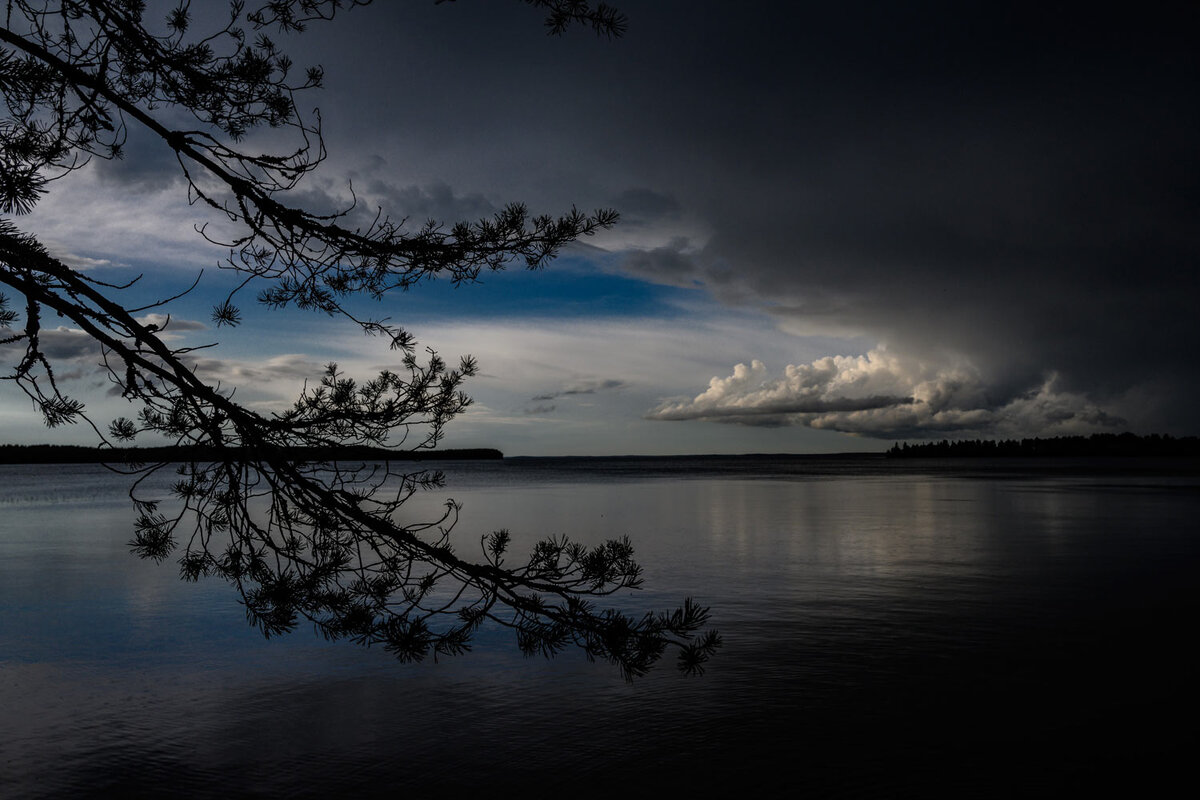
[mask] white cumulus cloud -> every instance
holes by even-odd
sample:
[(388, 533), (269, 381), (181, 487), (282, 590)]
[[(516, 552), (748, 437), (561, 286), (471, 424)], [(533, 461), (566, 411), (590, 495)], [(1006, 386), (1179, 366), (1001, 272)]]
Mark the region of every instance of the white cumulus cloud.
[(705, 420), (756, 426), (797, 425), (881, 438), (966, 434), (1017, 435), (1050, 435), (1083, 432), (1120, 425), (1123, 421), (1082, 396), (1060, 388), (1057, 376), (1051, 375), (1040, 385), (1014, 396), (997, 398), (979, 372), (966, 362), (939, 364), (900, 356), (879, 348), (860, 356), (826, 356), (805, 364), (786, 366), (782, 376), (773, 376), (761, 360), (736, 365), (731, 376), (712, 378), (707, 389), (693, 398), (666, 399), (645, 416), (654, 420)]

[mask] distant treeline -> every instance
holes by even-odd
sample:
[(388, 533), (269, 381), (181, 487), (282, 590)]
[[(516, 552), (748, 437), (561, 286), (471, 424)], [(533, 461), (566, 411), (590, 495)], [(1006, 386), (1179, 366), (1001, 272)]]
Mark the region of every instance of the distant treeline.
[[(249, 456), (253, 454), (237, 448), (220, 452), (215, 448), (203, 446), (185, 446), (102, 448), (67, 445), (22, 445), (0, 444), (0, 464), (120, 463), (199, 462), (220, 460), (232, 453), (239, 457), (244, 453)], [(291, 460), (309, 462), (352, 461), (401, 461), (499, 459), (504, 457), (500, 451), (486, 448), (421, 451), (400, 451), (364, 446), (347, 446), (324, 448), (309, 447), (293, 448), (287, 451)]]
[(932, 442), (915, 444), (898, 443), (886, 452), (889, 457), (1032, 457), (1055, 456), (1098, 457), (1200, 457), (1200, 437), (1175, 437), (1155, 434), (1140, 436), (1129, 432), (1118, 434), (1093, 434), (1089, 436), (1063, 436), (1051, 438), (1027, 438), (1019, 440), (965, 440)]

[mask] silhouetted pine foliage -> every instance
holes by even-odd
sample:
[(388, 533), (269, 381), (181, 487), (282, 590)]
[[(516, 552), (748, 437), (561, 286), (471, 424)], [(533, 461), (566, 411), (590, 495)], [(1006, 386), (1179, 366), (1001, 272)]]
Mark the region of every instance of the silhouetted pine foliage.
[[(487, 219), (409, 226), (380, 212), (363, 227), (348, 223), (351, 208), (325, 215), (287, 204), (289, 192), (326, 158), (318, 114), (301, 115), (296, 96), (322, 85), (321, 67), (297, 68), (271, 35), (301, 33), (369, 0), (272, 0), (252, 9), (237, 0), (202, 31), (188, 0), (151, 20), (142, 0), (11, 0), (0, 33), (0, 213), (19, 216), (33, 208), (50, 186), (96, 158), (122, 158), (129, 128), (136, 126), (175, 153), (191, 202), (219, 213), (225, 235), (201, 225), (200, 233), (229, 252), (224, 267), (245, 278), (211, 313), (216, 326), (236, 326), (244, 317), (242, 299), (248, 292), (269, 309), (290, 306), (338, 317), (390, 342), (398, 366), (368, 380), (353, 379), (331, 363), (286, 412), (264, 414), (233, 401), (232, 391), (206, 383), (195, 373), (197, 347), (176, 347), (138, 316), (175, 298), (133, 308), (119, 298), (129, 286), (106, 283), (67, 266), (11, 219), (0, 220), (0, 283), (21, 298), (20, 310), (0, 293), (1, 346), (17, 362), (4, 378), (22, 388), (49, 425), (88, 424), (105, 448), (157, 433), (182, 449), (113, 465), (134, 475), (134, 552), (157, 561), (178, 553), (182, 577), (221, 576), (240, 591), (249, 620), (270, 636), (307, 621), (325, 636), (382, 645), (404, 660), (465, 652), (476, 629), (486, 623), (512, 627), (524, 652), (550, 655), (571, 644), (618, 665), (627, 677), (642, 674), (669, 649), (677, 652), (681, 669), (696, 673), (719, 644), (705, 609), (687, 601), (675, 611), (634, 616), (595, 607), (594, 598), (641, 585), (641, 570), (624, 538), (590, 547), (563, 538), (540, 543), (526, 560), (511, 561), (503, 531), (484, 538), (474, 560), (460, 553), (451, 535), (459, 508), (450, 502), (440, 517), (421, 524), (400, 523), (396, 513), (415, 492), (442, 486), (440, 474), (399, 468), (403, 460), (337, 460), (355, 448), (385, 448), (398, 453), (434, 449), (446, 424), (471, 404), (461, 386), (477, 369), (470, 356), (452, 365), (386, 318), (356, 318), (344, 303), (357, 295), (378, 299), (436, 276), (461, 284), (514, 263), (538, 269), (565, 245), (617, 222), (612, 209), (537, 216), (515, 202)], [(110, 384), (135, 408), (131, 416), (98, 425), (64, 388), (44, 344), (45, 318), (83, 330), (100, 348)], [(524, 0), (544, 13), (551, 34), (581, 24), (610, 37), (622, 33), (626, 19), (609, 6), (573, 0)], [(238, 147), (248, 134), (262, 127), (292, 133), (295, 149), (273, 154)], [(144, 496), (145, 479), (179, 461), (170, 500)], [(103, 225), (103, 210), (80, 224)]]

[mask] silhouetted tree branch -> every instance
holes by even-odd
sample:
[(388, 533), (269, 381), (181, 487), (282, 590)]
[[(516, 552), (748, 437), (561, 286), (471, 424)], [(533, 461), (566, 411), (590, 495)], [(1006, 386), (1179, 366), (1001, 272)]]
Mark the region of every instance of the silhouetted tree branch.
[[(306, 463), (292, 458), (297, 449), (366, 444), (404, 450), (434, 447), (447, 423), (471, 403), (461, 387), (477, 368), (468, 356), (452, 367), (431, 350), (420, 355), (409, 333), (383, 320), (358, 319), (342, 305), (354, 295), (378, 298), (436, 275), (460, 283), (516, 262), (541, 268), (565, 245), (615, 223), (613, 210), (533, 217), (522, 204), (511, 204), (489, 219), (410, 228), (380, 212), (365, 228), (347, 225), (349, 211), (321, 215), (286, 204), (286, 194), (325, 159), (318, 114), (307, 120), (296, 110), (295, 93), (321, 86), (320, 67), (297, 71), (269, 35), (272, 30), (297, 33), (365, 0), (273, 0), (250, 12), (235, 0), (215, 27), (197, 33), (187, 0), (174, 7), (157, 32), (150, 29), (138, 0), (33, 2), (12, 0), (0, 35), (0, 88), (8, 114), (0, 124), (0, 213), (17, 216), (32, 209), (51, 184), (96, 158), (120, 158), (130, 125), (153, 133), (175, 154), (192, 200), (221, 213), (225, 238), (202, 226), (199, 233), (229, 249), (228, 267), (245, 278), (212, 312), (217, 325), (237, 325), (243, 316), (238, 297), (251, 286), (266, 307), (294, 306), (343, 317), (370, 334), (386, 336), (398, 354), (398, 369), (359, 383), (333, 365), (286, 413), (258, 414), (196, 375), (194, 348), (169, 346), (157, 326), (133, 316), (174, 298), (134, 309), (119, 300), (126, 287), (104, 283), (69, 267), (10, 219), (0, 219), (0, 281), (25, 302), (20, 311), (0, 294), (0, 325), (11, 331), (0, 342), (18, 361), (7, 376), (31, 398), (49, 426), (84, 421), (106, 447), (149, 432), (217, 454), (212, 461), (180, 465), (169, 500), (143, 494), (146, 479), (167, 464), (127, 464), (137, 516), (133, 548), (158, 561), (179, 550), (183, 578), (219, 575), (239, 590), (251, 621), (270, 636), (309, 620), (325, 636), (383, 645), (405, 660), (465, 651), (473, 631), (486, 620), (513, 628), (524, 652), (550, 655), (570, 645), (618, 664), (627, 676), (640, 675), (671, 648), (684, 671), (697, 671), (720, 643), (715, 632), (703, 630), (709, 613), (689, 600), (671, 612), (635, 617), (594, 606), (594, 598), (641, 585), (641, 571), (625, 538), (589, 548), (565, 539), (544, 540), (519, 564), (509, 563), (507, 531), (483, 537), (477, 561), (458, 554), (450, 539), (458, 507), (424, 524), (400, 524), (396, 514), (415, 491), (442, 485), (440, 474), (399, 471), (390, 464)], [(138, 411), (101, 427), (87, 415), (83, 403), (64, 392), (42, 338), (45, 315), (63, 318), (98, 344), (109, 380)], [(606, 5), (566, 0), (525, 0), (544, 11), (552, 34), (579, 23), (611, 37), (622, 33), (625, 18)], [(239, 149), (239, 141), (259, 126), (292, 130), (300, 144), (289, 153), (259, 154)], [(195, 128), (171, 127), (180, 110), (191, 114)]]

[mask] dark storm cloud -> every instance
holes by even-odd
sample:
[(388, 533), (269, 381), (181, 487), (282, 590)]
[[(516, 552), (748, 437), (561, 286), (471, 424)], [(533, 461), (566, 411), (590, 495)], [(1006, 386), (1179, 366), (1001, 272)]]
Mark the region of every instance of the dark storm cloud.
[(611, 205), (620, 210), (623, 225), (644, 225), (649, 222), (677, 216), (681, 208), (679, 201), (671, 195), (659, 193), (647, 188), (634, 188), (622, 191), (614, 197)]
[(669, 285), (691, 288), (712, 283), (713, 276), (708, 273), (694, 255), (686, 252), (690, 242), (683, 238), (676, 238), (664, 246), (643, 250), (635, 250), (625, 255), (621, 262), (621, 268), (630, 275), (654, 282)]
[(793, 25), (764, 26), (752, 8), (722, 37), (711, 31), (714, 63), (681, 80), (680, 96), (703, 85), (709, 98), (690, 119), (664, 111), (656, 123), (680, 136), (680, 150), (695, 152), (692, 170), (669, 185), (710, 227), (709, 241), (688, 251), (676, 244), (630, 253), (624, 265), (634, 275), (681, 287), (697, 280), (726, 302), (764, 307), (792, 331), (870, 334), (912, 357), (966, 356), (979, 370), (993, 409), (1017, 400), (1057, 374), (1057, 387), (1129, 413), (1140, 426), (1188, 430), (1200, 375), (1195, 354), (1200, 342), (1192, 304), (1200, 286), (1200, 159), (1197, 154), (1195, 19), (1165, 12), (1044, 9), (885, 6), (824, 6), (794, 11)]
[[(344, 15), (333, 26), (290, 41), (297, 65), (326, 64), (328, 91), (301, 100), (323, 106), (330, 153), (375, 158), (361, 143), (392, 149), (354, 184), (395, 215), (474, 220), (510, 200), (526, 200), (536, 212), (617, 205), (628, 225), (612, 234), (630, 275), (675, 286), (703, 288), (725, 303), (763, 309), (791, 332), (864, 337), (886, 343), (905, 379), (877, 396), (905, 398), (919, 385), (942, 387), (961, 361), (970, 365), (972, 397), (937, 411), (928, 402), (831, 414), (829, 425), (926, 430), (986, 429), (988, 425), (1106, 424), (1122, 416), (1139, 429), (1193, 433), (1191, 398), (1200, 393), (1200, 328), (1193, 307), (1200, 288), (1200, 114), (1196, 11), (1144, 5), (1111, 10), (1102, 4), (824, 3), (745, 2), (714, 11), (687, 1), (616, 2), (630, 16), (629, 34), (613, 43), (581, 31), (547, 40), (535, 11), (519, 3), (379, 4)], [(693, 221), (686, 237), (666, 222)], [(799, 415), (819, 426), (820, 415)]]
[(498, 209), (480, 193), (457, 194), (448, 184), (439, 181), (426, 186), (412, 185), (397, 187), (380, 180), (374, 180), (367, 186), (372, 198), (395, 215), (409, 218), (417, 225), (431, 219), (440, 222), (463, 220), (473, 221), (492, 216)]
[[(977, 369), (983, 408), (1004, 408), (1053, 380), (1058, 391), (1126, 413), (1136, 425), (1185, 431), (1200, 382), (1195, 356), (1200, 340), (1191, 304), (1200, 287), (1200, 152), (1196, 12), (1138, 6), (923, 3), (741, 3), (716, 13), (667, 1), (622, 3), (630, 19), (629, 35), (616, 42), (597, 42), (584, 34), (546, 42), (524, 10), (499, 3), (469, 10), (461, 3), (391, 12), (410, 78), (401, 90), (407, 106), (396, 132), (408, 141), (455, 154), (466, 175), (546, 201), (602, 205), (616, 195), (635, 229), (668, 215), (692, 217), (707, 235), (686, 242), (676, 234), (626, 253), (625, 268), (637, 277), (685, 287), (700, 283), (725, 303), (765, 308), (789, 331), (870, 336), (914, 360), (966, 359)], [(449, 90), (461, 103), (440, 102)]]
[(382, 158), (370, 158), (368, 169), (352, 171), (344, 184), (332, 183), (305, 185), (289, 194), (288, 200), (292, 205), (325, 214), (342, 213), (342, 224), (368, 229), (376, 220), (376, 214), (382, 210), (395, 223), (403, 222), (408, 230), (418, 229), (429, 221), (450, 225), (458, 221), (474, 222), (493, 216), (499, 208), (478, 192), (459, 193), (442, 180), (425, 185), (403, 184), (391, 180), (392, 170)]

